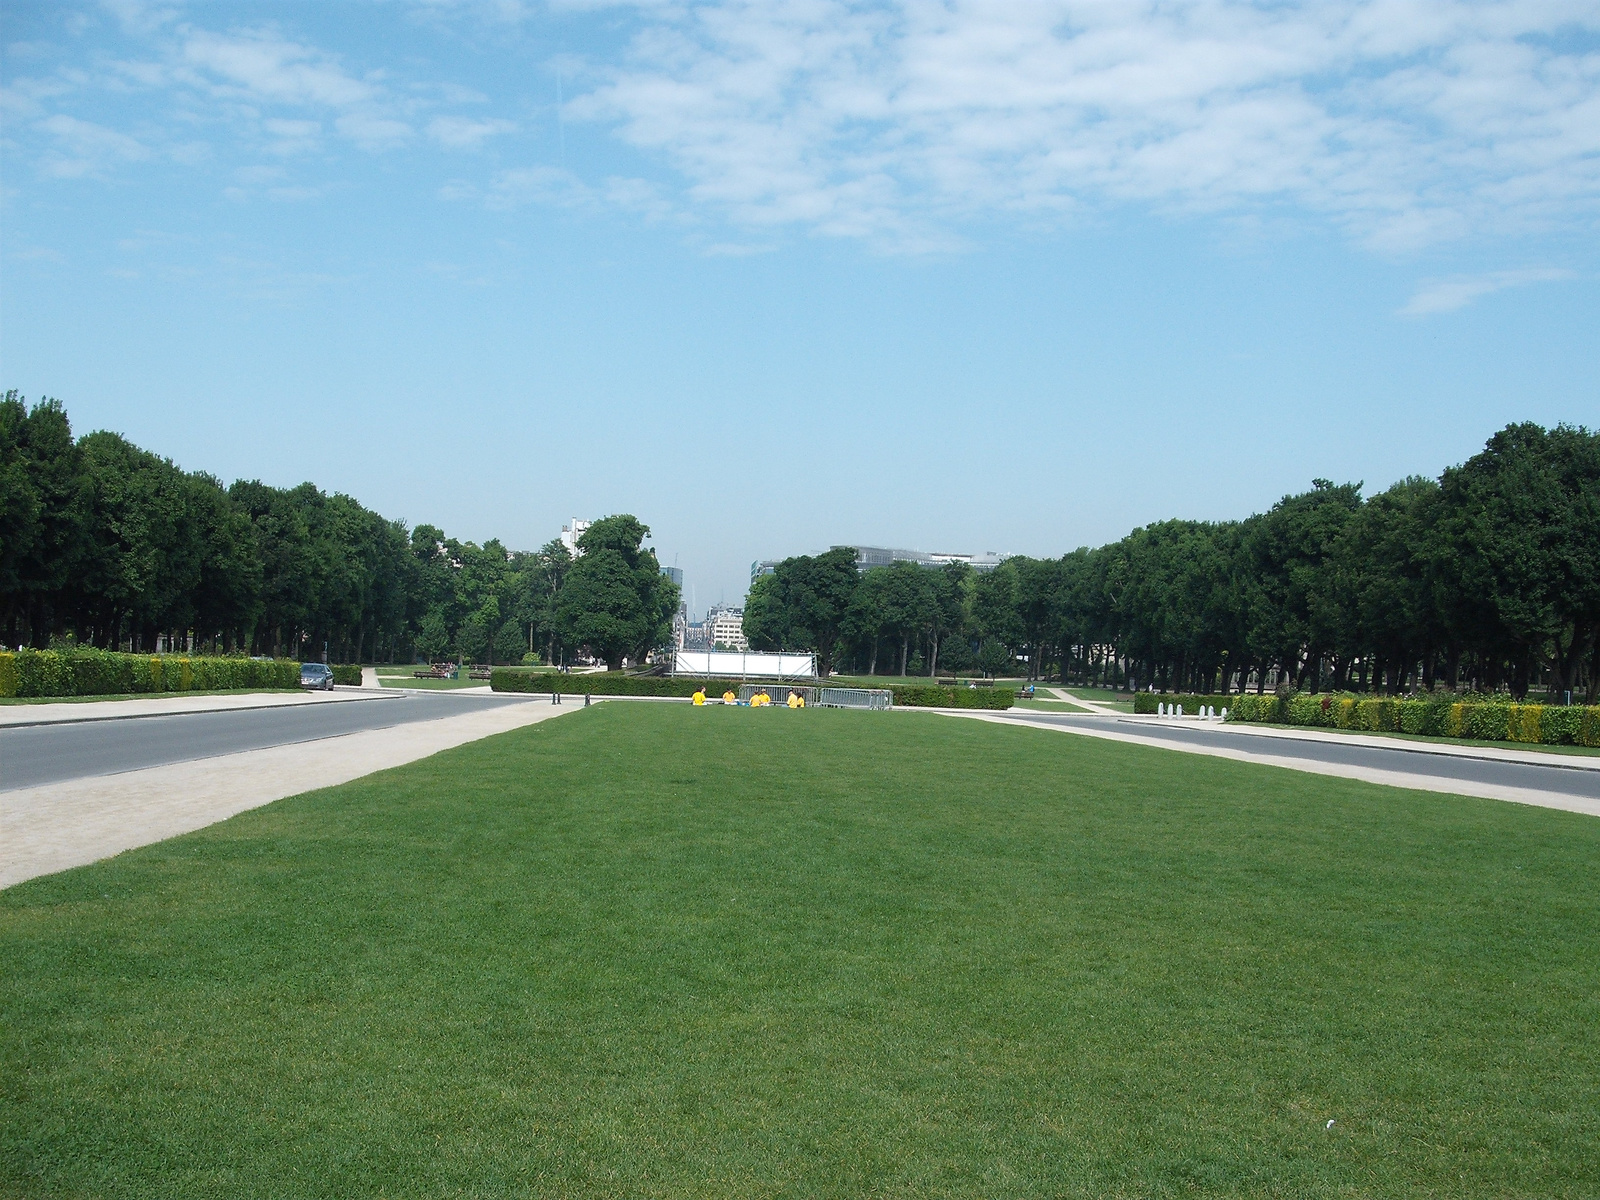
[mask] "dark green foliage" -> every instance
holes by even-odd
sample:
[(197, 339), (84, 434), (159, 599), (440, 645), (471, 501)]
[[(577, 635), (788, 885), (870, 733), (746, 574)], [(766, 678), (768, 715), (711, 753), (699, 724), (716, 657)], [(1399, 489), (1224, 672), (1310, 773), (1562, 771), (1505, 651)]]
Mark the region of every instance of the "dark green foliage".
[[(299, 686), (299, 662), (284, 660), (260, 660), (238, 657), (229, 658), (134, 655), (80, 648), (68, 651), (36, 651), (0, 652), (0, 696), (43, 697), (118, 695), (152, 692), (262, 688), (289, 688)], [(360, 683), (360, 669), (355, 667), (355, 683)]]
[(672, 615), (679, 603), (678, 587), (662, 573), (653, 550), (643, 546), (650, 530), (631, 515), (624, 514), (594, 521), (579, 540), (581, 555), (568, 569), (555, 604), (556, 626), (567, 645), (588, 647), (616, 671), (627, 657), (638, 665), (649, 652), (665, 644), (670, 635)]
[(859, 582), (852, 549), (836, 548), (816, 557), (802, 556), (783, 560), (773, 574), (759, 578), (752, 585), (744, 610), (744, 632), (752, 648), (762, 650), (809, 648), (818, 655), (818, 669), (824, 676), (832, 671), (834, 658), (845, 630), (850, 604)]
[[(644, 676), (615, 672), (572, 674), (550, 671), (528, 671), (496, 668), (491, 674), (491, 686), (494, 691), (573, 695), (630, 696), (690, 698), (699, 687), (704, 687), (708, 695), (720, 697), (727, 689), (737, 693), (742, 684), (759, 680), (677, 678), (662, 676)], [(774, 694), (783, 686), (780, 681), (770, 684)]]
[(343, 686), (361, 686), (362, 680), (362, 667), (357, 664), (332, 664), (331, 668), (335, 684)]
[(951, 687), (894, 685), (890, 687), (894, 697), (894, 703), (899, 706), (1005, 710), (1014, 706), (1015, 689), (1000, 687)]

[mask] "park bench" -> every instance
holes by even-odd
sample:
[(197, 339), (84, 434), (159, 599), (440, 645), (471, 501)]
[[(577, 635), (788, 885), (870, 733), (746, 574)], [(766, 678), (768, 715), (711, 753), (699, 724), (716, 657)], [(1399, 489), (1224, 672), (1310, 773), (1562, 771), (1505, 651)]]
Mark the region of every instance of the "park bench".
[(469, 670), (469, 679), (478, 680), (489, 680), (492, 676), (490, 667), (474, 667)]
[(414, 671), (414, 678), (423, 679), (453, 679), (457, 677), (457, 669), (455, 664), (433, 664), (427, 671)]

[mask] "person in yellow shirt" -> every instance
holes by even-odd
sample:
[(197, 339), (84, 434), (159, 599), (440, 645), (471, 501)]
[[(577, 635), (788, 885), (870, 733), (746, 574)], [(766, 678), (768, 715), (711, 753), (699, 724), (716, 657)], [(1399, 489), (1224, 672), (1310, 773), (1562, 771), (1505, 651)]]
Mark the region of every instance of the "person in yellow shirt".
[(791, 710), (801, 706), (801, 700), (797, 692), (790, 690), (786, 704)]
[(706, 702), (705, 689), (699, 686), (692, 695), (692, 704), (695, 706), (703, 706)]
[(764, 688), (754, 697), (752, 702), (753, 706), (769, 706), (771, 703), (771, 698)]
[(731, 688), (722, 693), (722, 702), (727, 705), (737, 704), (737, 696)]

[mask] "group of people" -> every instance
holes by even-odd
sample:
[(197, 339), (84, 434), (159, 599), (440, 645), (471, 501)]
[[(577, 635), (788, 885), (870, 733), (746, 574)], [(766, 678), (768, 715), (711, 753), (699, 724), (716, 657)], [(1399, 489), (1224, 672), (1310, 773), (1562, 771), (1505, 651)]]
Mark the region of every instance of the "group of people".
[[(747, 702), (749, 707), (764, 707), (773, 705), (772, 697), (765, 688), (760, 688)], [(785, 703), (788, 708), (797, 709), (806, 707), (804, 695), (792, 688)], [(697, 707), (708, 703), (705, 687), (700, 685), (693, 694), (691, 703)], [(728, 705), (736, 705), (741, 703), (731, 688), (722, 693), (721, 702)]]

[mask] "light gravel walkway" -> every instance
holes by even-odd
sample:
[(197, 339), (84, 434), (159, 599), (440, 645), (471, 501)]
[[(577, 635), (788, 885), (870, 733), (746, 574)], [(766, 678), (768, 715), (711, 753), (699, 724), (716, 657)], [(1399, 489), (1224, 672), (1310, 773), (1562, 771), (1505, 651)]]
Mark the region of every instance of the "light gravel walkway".
[(0, 706), (0, 728), (214, 712), (365, 701), (389, 698), (385, 693), (352, 688), (336, 688), (331, 691), (275, 692), (211, 695), (194, 695), (141, 699), (134, 698), (102, 701), (46, 703)]
[(409, 763), (456, 746), (579, 710), (582, 705), (553, 705), (530, 702), (324, 739), (0, 793), (0, 888), (90, 862), (197, 829), (288, 796), (349, 781), (376, 771)]
[(1042, 689), (1053, 693), (1055, 697), (1069, 702), (1095, 714), (1116, 716), (1125, 715), (1126, 710), (1119, 709), (1100, 702), (1086, 699), (1073, 695), (1064, 688), (1054, 687)]

